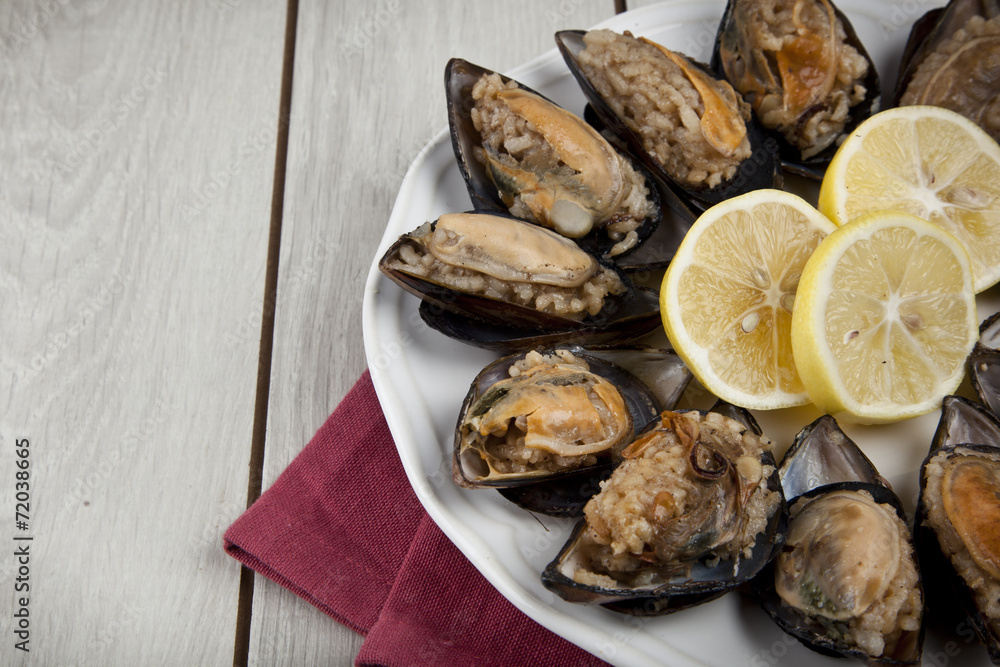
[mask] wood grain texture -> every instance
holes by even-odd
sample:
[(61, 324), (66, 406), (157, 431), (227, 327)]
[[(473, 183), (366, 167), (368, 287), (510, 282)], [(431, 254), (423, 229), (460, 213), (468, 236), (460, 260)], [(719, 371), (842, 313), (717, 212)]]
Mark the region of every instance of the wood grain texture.
[[(614, 15), (613, 0), (573, 0), (542, 6), (527, 1), (414, 4), (385, 0), (367, 5), (310, 1), (300, 2), (292, 107), (264, 475), (265, 490), (297, 455), (366, 367), (361, 333), (361, 304), (365, 280), (405, 171), (420, 150), (446, 124), (443, 73), (447, 60), (454, 55), (503, 72), (552, 48), (555, 30), (586, 27)], [(361, 638), (269, 580), (256, 576), (249, 664), (352, 664)]]
[[(83, 1), (6, 3), (0, 11), (0, 276), (0, 503), (6, 512), (0, 531), (5, 553), (13, 542), (14, 439), (30, 439), (31, 466), (30, 664), (232, 664), (240, 567), (221, 551), (221, 535), (245, 505), (281, 66), (285, 8), (266, 2), (178, 2)], [(10, 632), (14, 567), (10, 556), (0, 559), (1, 664), (20, 664), (27, 657), (14, 650)]]

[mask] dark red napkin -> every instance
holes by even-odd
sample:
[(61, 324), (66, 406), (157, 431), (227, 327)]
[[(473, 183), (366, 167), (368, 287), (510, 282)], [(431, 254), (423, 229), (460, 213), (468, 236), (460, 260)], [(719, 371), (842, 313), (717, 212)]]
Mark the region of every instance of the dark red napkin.
[(442, 533), (416, 500), (402, 467), (367, 370), (301, 453), (262, 496), (224, 534), (224, 549), (238, 561), (284, 586), (338, 621), (367, 636), (355, 664), (392, 667), (425, 665), (528, 666), (565, 665), (598, 666), (607, 664), (537, 624), (501, 596)]

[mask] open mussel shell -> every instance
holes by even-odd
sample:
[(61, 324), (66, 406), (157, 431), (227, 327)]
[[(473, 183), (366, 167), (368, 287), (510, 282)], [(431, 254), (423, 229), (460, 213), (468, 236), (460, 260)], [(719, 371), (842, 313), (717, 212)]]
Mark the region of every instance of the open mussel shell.
[[(635, 292), (630, 279), (616, 265), (589, 254), (572, 241), (541, 227), (508, 216), (463, 213), (443, 215), (437, 220), (400, 237), (384, 254), (378, 265), (382, 273), (406, 290), (441, 309), (469, 318), (508, 327), (513, 331), (568, 331), (609, 327), (624, 314), (630, 314)], [(556, 309), (560, 304), (577, 310), (569, 313)]]
[(980, 335), (967, 360), (967, 373), (971, 383), (981, 402), (995, 413), (1000, 414), (1000, 313), (996, 313), (980, 324)]
[(800, 430), (782, 460), (778, 473), (786, 499), (791, 500), (818, 487), (845, 482), (862, 482), (890, 487), (888, 482), (882, 477), (862, 450), (842, 431), (834, 418), (829, 415), (824, 415)]
[[(649, 153), (640, 136), (619, 117), (590, 80), (578, 61), (578, 56), (587, 48), (584, 40), (585, 30), (568, 30), (555, 33), (556, 43), (569, 69), (576, 79), (595, 114), (609, 131), (615, 134), (641, 163), (660, 180), (672, 195), (666, 203), (682, 214), (686, 211), (693, 219), (710, 206), (742, 193), (758, 189), (780, 187), (781, 173), (776, 154), (777, 146), (773, 139), (766, 137), (754, 119), (745, 124), (750, 144), (750, 156), (741, 163), (735, 176), (713, 187), (699, 187), (680, 182), (668, 173), (662, 164)], [(717, 78), (706, 66), (693, 63), (706, 77)]]
[(950, 395), (943, 398), (940, 418), (932, 440), (931, 451), (939, 448), (968, 443), (985, 444), (1000, 444), (1000, 415), (978, 403), (957, 395)]
[[(914, 665), (920, 662), (923, 632), (923, 594), (910, 534), (902, 504), (860, 449), (839, 428), (833, 418), (825, 415), (801, 431), (780, 466), (790, 516), (786, 542), (781, 552), (751, 584), (755, 598), (777, 625), (811, 649), (824, 654), (853, 657), (869, 664)], [(858, 619), (891, 606), (891, 620)], [(891, 628), (886, 636), (879, 626)]]
[[(505, 356), (484, 368), (474, 380), (460, 410), (453, 448), (453, 480), (464, 488), (496, 488), (510, 500), (529, 510), (556, 516), (578, 516), (586, 500), (599, 491), (599, 483), (610, 472), (613, 448), (621, 442), (630, 442), (636, 430), (656, 417), (664, 407), (660, 395), (623, 367), (599, 357), (580, 347), (562, 347)], [(640, 353), (649, 364), (662, 366), (667, 374), (678, 374), (669, 357), (671, 351), (649, 349)], [(668, 389), (665, 400), (674, 400), (681, 390)], [(679, 374), (677, 382), (687, 384)]]
[(1000, 80), (996, 63), (1000, 55), (1000, 3), (996, 0), (952, 0), (944, 7), (930, 10), (914, 23), (901, 60), (894, 100), (895, 105), (931, 105), (947, 108), (965, 116), (980, 126), (996, 140), (1000, 142), (1000, 113), (998, 107)]
[[(791, 515), (785, 552), (769, 564), (752, 583), (754, 594), (763, 609), (780, 628), (809, 648), (823, 654), (851, 657), (870, 664), (891, 665), (916, 665), (920, 663), (922, 640), (922, 594), (912, 547), (900, 547), (898, 539), (912, 545), (904, 513), (895, 494), (882, 485), (857, 482), (844, 482), (814, 489), (789, 502)], [(802, 544), (808, 545), (808, 559), (821, 559), (834, 550), (823, 543), (838, 540), (866, 541), (874, 535), (886, 535), (864, 546), (848, 543), (838, 555), (858, 563), (857, 568), (870, 568), (865, 577), (868, 581), (880, 579), (886, 570), (879, 557), (887, 554), (908, 560), (909, 583), (920, 591), (921, 605), (910, 613), (917, 627), (903, 630), (896, 636), (892, 636), (876, 656), (870, 654), (846, 638), (859, 631), (850, 627), (848, 619), (832, 619), (804, 612), (786, 602), (777, 591), (778, 572), (809, 568), (824, 576), (844, 576), (847, 583), (835, 586), (833, 590), (840, 592), (850, 586), (856, 586), (859, 590), (855, 597), (862, 598), (867, 582), (847, 568), (836, 562), (804, 566), (795, 564), (784, 566), (783, 556)], [(800, 580), (787, 585), (796, 595), (817, 606), (829, 606), (828, 602), (815, 602), (824, 595), (814, 583), (804, 583)], [(837, 521), (846, 516), (853, 518), (859, 508), (865, 508), (863, 528), (837, 528)], [(808, 521), (808, 528), (797, 529), (798, 521)], [(887, 530), (875, 529), (876, 524), (890, 526)], [(890, 589), (898, 584), (887, 580)], [(849, 594), (843, 593), (843, 599), (850, 599)]]
[[(805, 95), (818, 79), (816, 72), (830, 71), (835, 62), (818, 62), (815, 55), (824, 53), (824, 46), (833, 43), (826, 35), (812, 37), (802, 26), (796, 40), (786, 45), (787, 57), (763, 46), (761, 36), (753, 32), (756, 25), (746, 14), (760, 10), (761, 0), (728, 0), (716, 37), (711, 63), (712, 69), (725, 78), (748, 100), (760, 119), (760, 106), (765, 97), (780, 93), (784, 103), (777, 108), (789, 108), (788, 95), (782, 87), (781, 69), (793, 77), (797, 68), (803, 75), (795, 89), (801, 95)], [(824, 148), (812, 144), (815, 148), (803, 149), (792, 143), (777, 129), (766, 130), (777, 142), (782, 167), (787, 171), (814, 179), (820, 179), (841, 142), (858, 124), (881, 108), (881, 84), (875, 65), (845, 14), (829, 0), (812, 0), (819, 8), (821, 15), (835, 15), (845, 31), (845, 40), (836, 44), (846, 43), (867, 61), (867, 71), (860, 83), (866, 88), (862, 99), (849, 108), (847, 119), (837, 139)], [(835, 106), (829, 99), (814, 99), (810, 97), (800, 103), (802, 112), (786, 125), (801, 132), (816, 116)], [(800, 3), (795, 2), (796, 14), (787, 18), (777, 9), (764, 11), (779, 18), (779, 25), (786, 26), (799, 19)], [(773, 6), (782, 4), (781, 0), (767, 0), (763, 4)], [(841, 49), (833, 49), (833, 57), (842, 57)], [(830, 77), (841, 76), (835, 70)], [(783, 69), (780, 64), (783, 60), (787, 63)]]
[[(612, 610), (635, 615), (666, 614), (719, 597), (750, 579), (771, 559), (783, 540), (787, 514), (768, 441), (757, 436), (745, 425), (718, 413), (694, 411), (666, 412), (647, 427), (624, 453), (625, 461), (619, 465), (586, 510), (602, 521), (623, 511), (626, 506), (640, 507), (652, 517), (621, 516), (620, 528), (632, 520), (650, 521), (655, 528), (648, 540), (619, 555), (594, 540), (598, 532), (588, 517), (581, 521), (554, 560), (542, 571), (542, 585), (569, 602), (603, 605)], [(653, 473), (666, 457), (675, 460), (672, 473)], [(686, 509), (673, 503), (689, 492)], [(655, 500), (649, 507), (639, 501), (644, 495)], [(617, 537), (631, 541), (627, 528)], [(654, 489), (644, 488), (646, 484), (660, 484)]]
[(620, 309), (611, 306), (599, 316), (565, 326), (548, 328), (536, 326), (514, 325), (492, 319), (487, 320), (458, 313), (432, 301), (423, 301), (419, 307), (420, 316), (429, 327), (453, 339), (473, 346), (504, 353), (561, 345), (580, 345), (584, 346), (607, 345), (627, 346), (636, 344), (661, 327), (658, 292), (636, 286), (631, 300), (626, 301)]
[(692, 573), (691, 577), (678, 577), (667, 583), (642, 587), (624, 587), (582, 584), (574, 580), (569, 573), (578, 567), (586, 567), (584, 560), (580, 558), (579, 546), (587, 528), (586, 522), (581, 521), (574, 528), (568, 540), (556, 559), (547, 566), (541, 575), (544, 586), (568, 602), (591, 605), (597, 604), (614, 611), (635, 616), (659, 616), (689, 608), (719, 598), (738, 586), (740, 582), (731, 583), (713, 579), (713, 573), (704, 568)]
[(762, 436), (763, 432), (758, 422), (751, 412), (745, 408), (730, 403), (722, 399), (718, 399), (708, 411), (718, 413), (741, 423), (745, 426), (754, 434), (758, 436)]
[(926, 581), (929, 610), (948, 628), (960, 630), (967, 623), (986, 647), (994, 664), (1000, 664), (1000, 612), (997, 608), (1000, 595), (1000, 464), (1000, 418), (976, 403), (957, 396), (949, 396), (945, 400), (940, 423), (929, 452), (920, 468), (920, 493), (914, 524), (914, 536), (924, 570), (935, 574)]
[[(522, 113), (530, 114), (531, 135), (544, 143), (546, 135), (560, 137), (560, 149), (572, 157), (560, 155), (550, 171), (545, 171), (537, 157), (529, 159), (522, 134), (515, 132), (511, 140), (518, 144), (519, 161), (532, 164), (521, 171), (512, 165), (505, 167), (491, 160), (488, 166), (477, 154), (485, 155), (483, 135), (474, 122), (472, 112), (476, 104), (472, 90), (483, 76), (497, 75), (505, 85), (513, 82), (510, 78), (459, 58), (452, 58), (446, 66), (445, 79), (448, 116), (452, 145), (474, 208), (483, 212), (503, 211), (517, 215), (509, 206), (518, 191), (544, 194), (532, 201), (544, 201), (555, 191), (553, 209), (562, 198), (572, 210), (580, 212), (576, 202), (582, 202), (588, 209), (592, 206), (603, 211), (593, 222), (593, 229), (584, 235), (570, 234), (581, 246), (596, 255), (606, 255), (618, 259), (631, 253), (651, 235), (663, 217), (658, 184), (640, 167), (641, 180), (645, 182), (647, 204), (651, 212), (640, 220), (624, 220), (627, 216), (619, 214), (629, 200), (623, 193), (635, 187), (627, 177), (637, 166), (630, 157), (620, 152), (582, 119), (522, 83), (514, 81), (518, 88), (538, 98), (529, 105), (521, 101)], [(556, 164), (563, 164), (561, 157), (574, 162), (579, 178), (569, 181), (555, 175)], [(608, 174), (624, 180), (616, 187), (597, 192), (583, 185), (603, 185), (607, 181), (598, 178), (598, 174)], [(598, 203), (609, 198), (621, 198), (621, 204), (611, 212), (612, 206)], [(519, 217), (543, 225), (528, 209)], [(626, 224), (630, 228), (635, 226), (630, 235), (621, 228)], [(620, 161), (628, 161), (630, 169), (618, 165)], [(498, 181), (507, 188), (503, 193), (498, 187)], [(582, 174), (583, 169), (591, 173), (590, 177)], [(571, 137), (579, 140), (568, 145)], [(512, 117), (523, 118), (510, 111)], [(503, 123), (515, 127), (519, 123)]]

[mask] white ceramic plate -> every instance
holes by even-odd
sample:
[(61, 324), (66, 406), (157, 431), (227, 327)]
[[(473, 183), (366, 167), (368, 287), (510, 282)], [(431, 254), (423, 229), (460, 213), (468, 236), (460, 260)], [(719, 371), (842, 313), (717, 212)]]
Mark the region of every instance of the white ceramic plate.
[[(494, 491), (460, 489), (451, 482), (451, 452), (453, 431), (461, 402), (474, 376), (496, 355), (451, 340), (425, 326), (417, 313), (418, 301), (382, 276), (377, 269), (377, 260), (397, 237), (446, 212), (467, 210), (471, 205), (445, 128), (421, 153), (406, 174), (365, 288), (363, 324), (368, 367), (408, 478), (424, 507), (449, 538), (505, 597), (537, 622), (605, 660), (620, 665), (764, 665), (843, 664), (807, 650), (783, 634), (754, 603), (736, 594), (672, 615), (653, 618), (631, 618), (596, 607), (566, 603), (543, 588), (538, 576), (566, 540), (573, 521), (533, 516), (511, 504)], [(630, 31), (707, 62), (724, 2), (673, 1), (621, 14), (598, 26)], [(892, 483), (911, 513), (917, 490), (917, 471), (929, 445), (939, 415), (933, 414), (892, 426), (844, 428)], [(882, 75), (884, 92), (894, 85), (896, 67), (912, 21), (939, 1), (842, 0), (839, 5), (848, 15)], [(576, 113), (582, 113), (584, 98), (555, 48), (542, 56), (506, 74), (542, 92)], [(756, 414), (763, 428), (776, 444), (778, 457), (788, 448), (796, 431), (820, 415), (809, 407)], [(984, 649), (967, 643), (967, 634), (953, 637), (929, 632), (924, 657), (941, 657), (950, 665), (986, 662)], [(999, 309), (995, 290), (979, 298), (981, 318)], [(815, 192), (802, 192), (815, 203)]]

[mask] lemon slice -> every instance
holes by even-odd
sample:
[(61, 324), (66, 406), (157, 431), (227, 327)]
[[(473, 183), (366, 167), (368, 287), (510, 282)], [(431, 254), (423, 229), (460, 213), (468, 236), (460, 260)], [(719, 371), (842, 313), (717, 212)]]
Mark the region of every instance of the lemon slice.
[(805, 404), (810, 401), (794, 367), (790, 338), (791, 316), (802, 267), (820, 241), (837, 227), (808, 203), (793, 194), (776, 190), (758, 190), (725, 201), (706, 210), (690, 228), (665, 273), (660, 294), (661, 317), (672, 345), (701, 383), (718, 397), (749, 409), (772, 409)]
[(804, 267), (796, 301), (791, 334), (795, 363), (812, 400), (820, 410), (849, 421), (880, 424), (924, 414), (940, 406), (942, 398), (957, 388), (964, 374), (964, 363), (979, 333), (970, 261), (961, 243), (941, 228), (909, 214), (883, 211), (865, 215), (836, 230), (819, 245)]
[(959, 239), (969, 253), (973, 268), (975, 290), (979, 292), (1000, 281), (1000, 146), (972, 121), (952, 111), (932, 106), (906, 106), (883, 111), (866, 120), (844, 141), (827, 169), (820, 190), (819, 209), (839, 226), (862, 214), (878, 210), (891, 210), (907, 212), (938, 225)]

